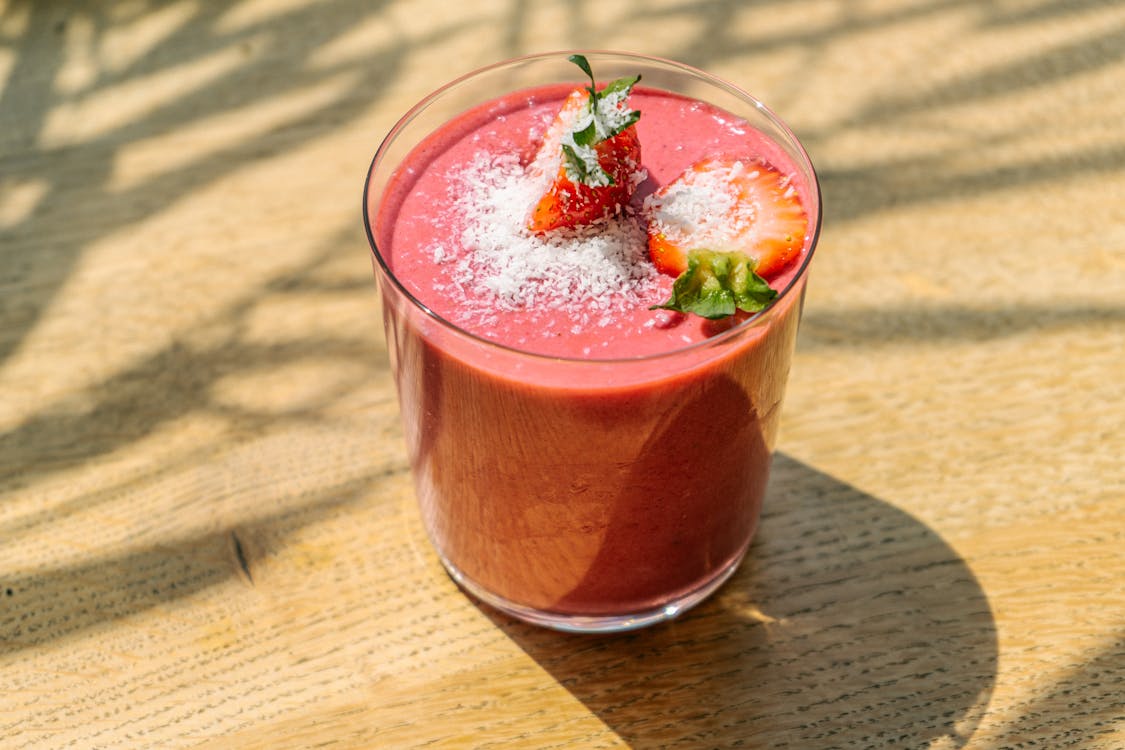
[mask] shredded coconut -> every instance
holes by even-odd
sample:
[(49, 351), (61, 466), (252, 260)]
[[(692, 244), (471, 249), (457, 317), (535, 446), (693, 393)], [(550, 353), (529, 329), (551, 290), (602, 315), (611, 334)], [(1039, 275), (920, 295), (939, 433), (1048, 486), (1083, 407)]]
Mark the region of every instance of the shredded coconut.
[(435, 285), (435, 290), (457, 302), (462, 322), (487, 323), (496, 319), (496, 310), (560, 309), (572, 314), (576, 331), (592, 326), (607, 327), (614, 321), (613, 312), (651, 303), (658, 290), (658, 273), (648, 259), (645, 228), (633, 211), (626, 209), (609, 219), (594, 225), (536, 235), (526, 227), (531, 208), (543, 192), (541, 176), (526, 171), (515, 155), (494, 156), (481, 152), (467, 165), (449, 175), (450, 197), (454, 211), (463, 217), (463, 232), (446, 246), (432, 248), (433, 258), (451, 267), (450, 284)]
[[(729, 188), (747, 169), (754, 168), (736, 161), (727, 168), (687, 173), (686, 178), (671, 185), (661, 194), (649, 195), (644, 204), (645, 211), (660, 233), (665, 234), (673, 244), (685, 245), (689, 242), (695, 246), (721, 249), (730, 243), (733, 238), (754, 225), (758, 208), (754, 202), (742, 200)], [(757, 176), (757, 170), (749, 172), (751, 180)]]
[(628, 122), (631, 110), (628, 105), (629, 90), (618, 89), (607, 94), (603, 92), (596, 102), (597, 116), (595, 120), (599, 122), (598, 135), (599, 139), (607, 137), (608, 133), (618, 131)]

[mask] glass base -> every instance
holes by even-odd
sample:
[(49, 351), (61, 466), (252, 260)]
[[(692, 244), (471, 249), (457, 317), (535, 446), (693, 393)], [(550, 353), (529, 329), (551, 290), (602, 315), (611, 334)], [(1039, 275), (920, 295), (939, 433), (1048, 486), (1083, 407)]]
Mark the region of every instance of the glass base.
[(439, 556), (450, 577), (467, 593), (490, 607), (522, 621), (558, 631), (573, 633), (615, 633), (635, 630), (672, 620), (701, 602), (713, 593), (735, 573), (745, 555), (745, 550), (727, 566), (701, 586), (656, 608), (618, 615), (580, 615), (539, 610), (517, 604), (484, 589), (467, 577), (443, 555)]

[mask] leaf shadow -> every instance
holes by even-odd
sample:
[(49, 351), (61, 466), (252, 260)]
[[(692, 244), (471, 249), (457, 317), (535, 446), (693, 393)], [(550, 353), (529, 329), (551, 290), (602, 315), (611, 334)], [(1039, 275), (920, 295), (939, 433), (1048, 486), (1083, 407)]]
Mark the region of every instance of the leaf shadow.
[[(176, 202), (264, 158), (295, 149), (360, 117), (382, 96), (412, 53), (466, 30), (459, 25), (446, 25), (416, 39), (393, 41), (335, 62), (312, 64), (314, 55), (384, 9), (385, 1), (340, 0), (287, 10), (229, 31), (223, 20), (246, 3), (192, 5), (192, 15), (155, 47), (118, 69), (99, 67), (93, 80), (76, 92), (61, 92), (55, 82), (68, 56), (67, 29), (80, 20), (91, 29), (86, 43), (91, 50), (111, 45), (110, 34), (118, 24), (178, 3), (145, 0), (117, 10), (130, 16), (117, 20), (112, 8), (19, 0), (6, 6), (0, 19), (27, 16), (26, 29), (7, 45), (14, 52), (12, 69), (0, 89), (0, 140), (0, 191), (29, 183), (42, 183), (42, 193), (33, 210), (19, 221), (0, 228), (0, 242), (9, 270), (5, 276), (20, 283), (0, 297), (0, 315), (7, 323), (0, 331), (0, 364), (17, 349), (61, 289), (86, 248), (123, 227), (152, 217)], [(122, 188), (113, 184), (116, 160), (130, 144), (202, 123), (336, 79), (345, 82), (327, 101), (314, 103), (256, 133)], [(113, 98), (121, 86), (140, 86), (182, 66), (192, 66), (218, 53), (239, 58), (226, 73), (78, 142), (43, 140), (52, 114), (62, 107), (78, 107), (96, 97)]]
[(253, 342), (244, 330), (257, 305), (269, 298), (324, 288), (325, 282), (316, 279), (317, 269), (328, 262), (333, 241), (328, 248), (306, 261), (302, 266), (283, 272), (256, 289), (214, 311), (206, 326), (223, 333), (217, 339), (201, 343), (175, 338), (162, 348), (23, 421), (11, 430), (0, 434), (0, 489), (16, 490), (48, 475), (73, 467), (146, 437), (170, 421), (193, 414), (212, 414), (248, 433), (295, 423), (319, 421), (321, 408), (342, 396), (340, 389), (323, 388), (315, 400), (285, 411), (244, 409), (216, 397), (214, 387), (230, 374), (267, 371), (297, 362), (335, 360), (362, 363), (366, 368), (386, 369), (369, 339), (359, 336), (340, 335), (298, 338), (282, 342)]
[(1011, 747), (1034, 740), (1044, 747), (1106, 748), (1115, 738), (1120, 739), (1121, 728), (1125, 726), (1125, 629), (1119, 627), (1101, 648), (1096, 649), (1087, 659), (1067, 670), (1060, 678), (1047, 682), (1035, 690), (1032, 698), (1018, 707), (1017, 718), (1003, 726), (995, 743), (995, 747)]
[(369, 500), (371, 489), (384, 477), (404, 471), (403, 467), (393, 466), (320, 488), (296, 504), (286, 504), (229, 528), (166, 539), (158, 544), (86, 559), (79, 563), (6, 573), (0, 583), (0, 656), (83, 634), (107, 622), (118, 621), (238, 580), (252, 586), (254, 572), (267, 556), (284, 546), (290, 536), (355, 504)]
[(951, 342), (981, 343), (1031, 333), (1048, 333), (1100, 325), (1108, 326), (1125, 324), (1125, 307), (1074, 303), (1070, 304), (1040, 305), (1020, 303), (991, 307), (970, 307), (962, 305), (921, 304), (829, 310), (808, 308), (803, 313), (801, 334), (798, 346), (806, 350), (841, 347), (884, 347), (916, 342), (930, 343)]
[[(817, 167), (824, 198), (826, 224), (840, 225), (891, 209), (1000, 192), (1011, 188), (1055, 184), (1058, 180), (1125, 171), (1125, 148), (1112, 143), (1087, 146), (1085, 141), (1061, 151), (1023, 156), (1002, 165), (961, 166), (981, 162), (973, 156), (1027, 138), (1027, 118), (1010, 117), (1010, 126), (992, 134), (973, 131), (959, 133), (954, 145), (890, 159), (874, 152), (861, 163), (842, 165), (817, 153), (849, 133), (911, 131), (923, 118), (928, 128), (950, 134), (956, 129), (945, 113), (966, 103), (991, 106), (1001, 111), (1010, 97), (1049, 89), (1120, 64), (1125, 57), (1125, 26), (1115, 20), (1091, 32), (1051, 44), (1018, 46), (1004, 63), (983, 62), (925, 88), (905, 86), (870, 93), (824, 124), (795, 128)], [(667, 55), (707, 70), (732, 58), (747, 58), (746, 73), (735, 81), (754, 92), (754, 62), (780, 51), (792, 51), (803, 59), (786, 82), (779, 83), (769, 102), (785, 120), (784, 99), (807, 100), (806, 76), (832, 64), (831, 52), (848, 43), (865, 44), (873, 32), (891, 34), (914, 23), (965, 16), (966, 33), (985, 35), (1046, 26), (1114, 7), (1112, 0), (1051, 0), (1029, 4), (982, 4), (964, 0), (941, 0), (867, 8), (843, 4), (831, 17), (780, 31), (770, 28), (743, 34), (739, 15), (778, 3), (772, 0), (753, 4), (730, 2), (687, 2), (644, 11), (669, 23), (687, 19), (700, 28)]]
[[(22, 14), (26, 27), (0, 41), (13, 54), (10, 74), (0, 82), (0, 193), (23, 180), (41, 180), (46, 186), (36, 208), (22, 220), (0, 226), (4, 270), (0, 270), (0, 366), (36, 326), (90, 246), (122, 228), (152, 216), (262, 159), (329, 135), (368, 112), (412, 53), (466, 30), (460, 24), (438, 24), (432, 32), (328, 59), (315, 55), (382, 10), (387, 3), (336, 0), (313, 7), (288, 8), (230, 30), (223, 19), (252, 3), (218, 4), (146, 1), (115, 7), (17, 1), (0, 9), (0, 27), (18, 30)], [(211, 416), (225, 426), (229, 448), (268, 432), (323, 421), (325, 411), (386, 369), (368, 329), (263, 341), (248, 332), (261, 305), (282, 302), (288, 294), (343, 294), (375, 289), (371, 276), (341, 278), (331, 270), (343, 247), (362, 247), (358, 218), (354, 227), (332, 230), (307, 258), (208, 312), (196, 328), (209, 329), (209, 334), (154, 332), (155, 350), (124, 363), (108, 375), (54, 399), (0, 433), (0, 496), (16, 496), (43, 480), (94, 461), (148, 437), (176, 419)], [(129, 145), (251, 107), (343, 75), (348, 85), (251, 137), (242, 137), (122, 188), (112, 183), (115, 160)], [(137, 86), (217, 53), (233, 53), (233, 71), (125, 119), (98, 135), (59, 145), (44, 137), (53, 111), (100, 96), (113, 98), (116, 86)], [(62, 90), (54, 84), (66, 61), (68, 28), (86, 25), (88, 46), (110, 48), (115, 27), (167, 9), (187, 9), (187, 17), (156, 45), (121, 67), (105, 66), (78, 92)], [(224, 378), (275, 372), (285, 366), (345, 362), (351, 372), (287, 409), (247, 408), (216, 395)], [(113, 499), (129, 485), (167, 475), (173, 467), (166, 464), (95, 492), (40, 505), (5, 524), (0, 537), (8, 541), (63, 514), (72, 514)], [(204, 461), (215, 453), (202, 447), (179, 454), (177, 461)]]

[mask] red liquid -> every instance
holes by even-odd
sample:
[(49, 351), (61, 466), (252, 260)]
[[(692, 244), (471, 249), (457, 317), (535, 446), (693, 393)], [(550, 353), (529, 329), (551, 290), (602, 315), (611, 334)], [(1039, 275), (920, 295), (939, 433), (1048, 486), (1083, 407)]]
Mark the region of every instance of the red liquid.
[[(661, 279), (648, 302), (614, 314), (613, 324), (574, 327), (574, 311), (516, 310), (491, 321), (461, 321), (475, 335), (541, 353), (526, 354), (490, 344), (431, 318), (414, 306), (377, 268), (386, 308), (387, 337), (424, 521), (439, 552), (476, 586), (515, 605), (558, 614), (610, 616), (656, 609), (708, 584), (740, 559), (752, 539), (760, 510), (798, 323), (803, 277), (769, 311), (739, 330), (720, 332), (726, 326), (688, 317), (677, 325), (650, 325), (656, 314), (646, 307), (665, 298), (672, 279)], [(448, 295), (433, 290), (448, 283), (448, 268), (432, 262), (432, 245), (458, 235), (456, 212), (441, 198), (448, 193), (450, 166), (472, 158), (482, 141), (524, 154), (565, 91), (555, 87), (508, 96), (456, 119), (417, 148), (390, 183), (373, 224), (378, 251), (406, 289), (442, 317), (456, 321), (459, 311)], [(809, 188), (780, 148), (728, 114), (673, 96), (638, 91), (631, 103), (644, 113), (638, 125), (649, 181), (638, 190), (642, 197), (701, 157), (719, 152), (761, 157), (793, 174), (799, 193), (807, 198)], [(799, 262), (772, 285), (780, 289), (794, 279)], [(527, 108), (528, 99), (538, 100), (545, 109)]]

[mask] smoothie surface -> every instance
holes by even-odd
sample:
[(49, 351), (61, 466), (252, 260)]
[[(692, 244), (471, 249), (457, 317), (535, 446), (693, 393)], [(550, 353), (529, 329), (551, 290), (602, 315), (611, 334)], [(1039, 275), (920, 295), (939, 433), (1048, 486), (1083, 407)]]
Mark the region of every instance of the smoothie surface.
[[(544, 187), (525, 169), (571, 86), (556, 85), (516, 92), (453, 119), (414, 149), (389, 184), (377, 219), (376, 243), (388, 266), (411, 295), (441, 318), (475, 335), (525, 352), (576, 359), (621, 359), (674, 351), (728, 330), (734, 319), (715, 321), (649, 307), (668, 299), (674, 278), (658, 272), (648, 260), (643, 199), (702, 158), (720, 155), (769, 164), (789, 176), (808, 213), (809, 186), (783, 149), (739, 118), (707, 103), (639, 86), (629, 100), (642, 115), (636, 126), (642, 147), (643, 179), (626, 209), (614, 219), (575, 230), (557, 230), (538, 236), (526, 228), (528, 214)], [(810, 244), (807, 237), (802, 255), (769, 283), (782, 292), (799, 269)]]

